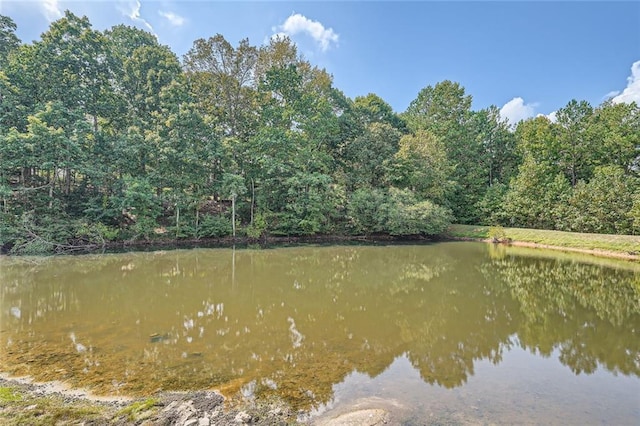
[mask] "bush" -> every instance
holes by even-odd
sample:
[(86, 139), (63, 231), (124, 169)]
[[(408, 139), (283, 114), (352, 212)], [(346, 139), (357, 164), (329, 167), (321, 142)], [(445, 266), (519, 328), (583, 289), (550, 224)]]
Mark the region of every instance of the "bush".
[(198, 238), (217, 238), (229, 236), (232, 234), (232, 223), (230, 218), (223, 216), (207, 215), (204, 218), (200, 224), (197, 234)]
[(255, 215), (253, 222), (246, 228), (246, 234), (249, 238), (256, 239), (260, 238), (265, 232), (267, 228), (267, 223), (266, 219), (264, 215), (260, 213)]
[(369, 189), (363, 188), (354, 192), (350, 198), (347, 208), (347, 213), (351, 221), (351, 226), (353, 234), (368, 234), (383, 231), (385, 218), (381, 214), (382, 207), (386, 201), (386, 195), (384, 191), (376, 189)]
[(498, 225), (499, 226), (494, 226), (490, 227), (488, 233), (488, 237), (493, 243), (497, 243), (508, 242), (509, 240), (507, 236), (506, 231), (503, 227)]
[(451, 214), (448, 209), (439, 206), (427, 200), (416, 203), (413, 193), (407, 190), (397, 190), (392, 187), (389, 193), (389, 200), (385, 209), (388, 216), (387, 225), (387, 231), (392, 235), (436, 235), (444, 232), (451, 223)]
[(451, 214), (449, 210), (427, 200), (423, 201), (417, 201), (414, 193), (408, 190), (399, 190), (392, 187), (388, 192), (376, 189), (361, 189), (355, 192), (351, 198), (348, 211), (353, 223), (353, 230), (357, 233), (366, 233), (383, 232), (398, 236), (407, 235), (436, 235), (445, 231), (451, 223)]

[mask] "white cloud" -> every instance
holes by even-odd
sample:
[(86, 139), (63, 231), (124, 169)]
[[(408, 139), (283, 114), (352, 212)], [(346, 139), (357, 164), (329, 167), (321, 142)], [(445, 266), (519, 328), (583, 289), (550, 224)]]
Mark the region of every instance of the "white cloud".
[(553, 123), (557, 122), (557, 111), (554, 111), (547, 115), (545, 116)]
[(149, 22), (142, 18), (140, 12), (141, 6), (141, 2), (138, 0), (125, 0), (119, 2), (117, 7), (120, 12), (125, 16), (134, 21), (142, 23), (148, 30), (155, 34), (153, 28)]
[(602, 100), (605, 101), (611, 99), (620, 94), (620, 92), (619, 90), (615, 90), (608, 93), (604, 96), (603, 96)]
[(557, 122), (557, 111), (552, 111), (552, 112), (546, 115), (541, 113), (536, 115), (536, 117), (543, 117), (547, 118), (550, 122), (554, 123)]
[(619, 94), (611, 100), (615, 103), (628, 103), (635, 102), (640, 105), (640, 60), (633, 63), (631, 67), (631, 75), (627, 79), (627, 87)]
[(183, 25), (186, 23), (186, 19), (183, 17), (173, 12), (170, 12), (158, 11), (159, 15), (167, 19), (171, 25), (178, 27)]
[(63, 13), (60, 9), (58, 4), (58, 0), (41, 0), (41, 4), (43, 9), (43, 12), (46, 18), (50, 23), (62, 17)]
[(521, 121), (534, 116), (537, 104), (526, 104), (521, 97), (515, 97), (504, 105), (500, 110), (500, 116), (508, 121), (510, 125), (514, 126)]
[(282, 25), (272, 28), (275, 33), (272, 37), (293, 36), (300, 33), (309, 35), (316, 42), (319, 44), (322, 51), (327, 51), (331, 44), (337, 45), (340, 36), (331, 28), (325, 28), (323, 24), (317, 21), (311, 20), (299, 13), (295, 13), (288, 17)]

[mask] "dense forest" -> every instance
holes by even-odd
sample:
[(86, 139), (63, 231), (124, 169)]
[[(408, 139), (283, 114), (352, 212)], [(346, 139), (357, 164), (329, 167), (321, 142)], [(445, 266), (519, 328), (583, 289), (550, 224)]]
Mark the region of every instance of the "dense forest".
[(438, 235), (451, 223), (490, 224), (601, 233), (640, 234), (640, 107), (635, 104), (605, 102), (595, 108), (586, 101), (572, 100), (557, 112), (554, 122), (541, 115), (510, 127), (495, 106), (473, 112), (471, 97), (460, 84), (446, 80), (421, 90), (405, 112), (398, 114), (375, 93), (350, 99), (332, 85), (332, 76), (303, 58), (289, 39), (279, 38), (257, 47), (243, 40), (235, 47), (220, 35), (197, 40), (182, 60), (148, 32), (121, 24), (103, 32), (94, 30), (87, 18), (67, 13), (31, 44), (22, 43), (16, 36), (16, 24), (7, 16), (0, 17), (0, 246), (15, 253), (51, 252), (118, 240), (171, 239), (240, 236), (341, 234)]

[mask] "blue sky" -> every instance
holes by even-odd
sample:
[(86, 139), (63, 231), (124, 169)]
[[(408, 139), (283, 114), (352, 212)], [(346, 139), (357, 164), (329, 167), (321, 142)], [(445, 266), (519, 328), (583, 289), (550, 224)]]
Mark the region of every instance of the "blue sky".
[(404, 111), (422, 88), (446, 79), (459, 82), (473, 98), (474, 110), (496, 104), (511, 121), (539, 114), (550, 115), (573, 99), (586, 100), (595, 106), (610, 96), (617, 101), (640, 101), (640, 2), (588, 1), (553, 2), (549, 1), (397, 2), (362, 2), (358, 1), (326, 2), (273, 2), (156, 0), (67, 1), (61, 0), (0, 0), (0, 14), (10, 16), (18, 26), (18, 36), (25, 42), (36, 40), (65, 9), (89, 17), (95, 29), (102, 30), (121, 23), (140, 27), (156, 34), (160, 42), (169, 46), (181, 59), (196, 39), (221, 34), (235, 46), (241, 38), (248, 38), (253, 45), (260, 45), (277, 33), (288, 34), (305, 57), (334, 75), (334, 85), (352, 98), (372, 92), (383, 98), (398, 112)]

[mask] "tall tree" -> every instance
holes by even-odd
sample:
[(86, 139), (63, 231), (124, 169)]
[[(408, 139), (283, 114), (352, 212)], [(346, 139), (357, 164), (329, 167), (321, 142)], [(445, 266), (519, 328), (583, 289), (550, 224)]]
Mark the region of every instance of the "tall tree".
[(68, 109), (80, 109), (92, 118), (94, 128), (97, 132), (97, 118), (100, 114), (103, 107), (102, 101), (103, 89), (107, 87), (107, 78), (106, 41), (100, 32), (93, 30), (87, 17), (81, 18), (66, 10), (64, 17), (52, 23), (49, 30), (42, 34), (42, 40), (34, 44), (36, 51), (35, 57), (36, 62), (31, 65), (35, 68), (35, 76), (38, 83), (38, 97), (41, 102), (52, 101), (61, 101)]
[(599, 166), (610, 165), (616, 165), (622, 167), (626, 172), (640, 176), (640, 107), (635, 103), (618, 103), (606, 102), (595, 109), (589, 127), (589, 138), (594, 141), (594, 163)]
[(615, 165), (596, 167), (593, 178), (587, 183), (580, 181), (575, 187), (565, 206), (563, 206), (562, 228), (572, 231), (596, 233), (621, 234), (631, 234), (633, 230), (632, 210), (635, 195), (640, 193), (640, 184), (638, 179), (628, 175), (622, 167)]
[(523, 158), (528, 156), (533, 158), (537, 162), (544, 163), (555, 168), (559, 171), (560, 145), (557, 136), (556, 126), (545, 116), (540, 116), (519, 122), (515, 132), (517, 151)]
[(455, 189), (449, 193), (447, 204), (452, 210), (456, 220), (462, 223), (472, 223), (478, 220), (479, 210), (475, 207), (484, 194), (485, 182), (485, 173), (482, 169), (483, 165), (481, 161), (483, 150), (480, 141), (474, 137), (474, 132), (471, 120), (472, 116), (471, 107), (472, 97), (465, 94), (465, 89), (459, 84), (447, 80), (425, 88), (420, 91), (417, 97), (409, 106), (403, 117), (412, 131), (427, 130), (435, 135), (444, 144), (448, 160), (454, 167), (451, 180), (456, 182)]
[(9, 16), (0, 15), (0, 71), (7, 64), (9, 53), (16, 50), (20, 46), (21, 42), (15, 33), (17, 27), (14, 21)]
[(220, 127), (224, 135), (245, 138), (255, 133), (256, 118), (255, 113), (256, 66), (258, 59), (258, 49), (250, 45), (248, 39), (242, 39), (235, 49), (222, 35), (218, 34), (212, 38), (196, 40), (192, 48), (184, 57), (184, 66), (196, 94), (201, 100), (201, 105), (208, 114), (217, 118)]
[(517, 168), (519, 160), (516, 150), (516, 140), (514, 135), (510, 130), (507, 120), (500, 117), (499, 109), (495, 106), (472, 113), (471, 126), (481, 149), (481, 155), (479, 159), (483, 163), (486, 182), (488, 186), (492, 186), (497, 182), (508, 183), (511, 178), (517, 173)]
[(373, 122), (366, 127), (363, 134), (348, 142), (344, 150), (343, 159), (347, 173), (349, 186), (351, 190), (362, 187), (382, 187), (388, 182), (388, 172), (392, 165), (393, 156), (398, 151), (398, 145), (401, 135), (399, 131), (386, 123)]
[(394, 159), (392, 180), (397, 187), (410, 189), (420, 195), (421, 199), (427, 199), (439, 204), (445, 203), (449, 192), (453, 190), (453, 183), (449, 180), (452, 171), (443, 143), (433, 134), (425, 130), (420, 130), (414, 134), (404, 135), (399, 142), (399, 149), (395, 155)]
[(588, 102), (572, 100), (564, 107), (557, 111), (557, 120), (559, 151), (559, 159), (560, 165), (569, 179), (572, 186), (576, 185), (579, 179), (588, 179), (591, 175), (595, 161), (594, 154), (594, 143), (588, 131), (589, 122), (593, 114), (593, 109)]
[(353, 104), (352, 113), (358, 120), (363, 125), (371, 124), (376, 122), (381, 123), (385, 123), (402, 132), (406, 132), (406, 125), (403, 121), (393, 110), (391, 106), (376, 94), (370, 93), (365, 96), (359, 96), (354, 99)]
[(519, 169), (519, 174), (512, 181), (504, 200), (504, 209), (508, 225), (533, 228), (554, 229), (558, 221), (558, 206), (565, 205), (570, 194), (570, 185), (563, 173), (554, 173), (552, 168), (545, 163), (538, 162), (531, 156), (526, 156)]

